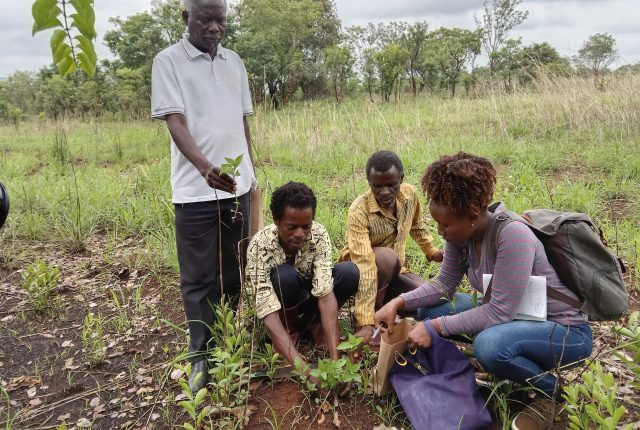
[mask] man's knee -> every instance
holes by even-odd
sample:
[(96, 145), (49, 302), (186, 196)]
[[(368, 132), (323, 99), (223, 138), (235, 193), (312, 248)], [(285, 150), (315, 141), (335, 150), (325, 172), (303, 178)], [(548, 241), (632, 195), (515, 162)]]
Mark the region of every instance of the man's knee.
[(336, 264), (334, 268), (334, 275), (333, 273), (334, 281), (337, 283), (348, 285), (354, 285), (355, 283), (356, 288), (359, 281), (359, 268), (352, 262), (349, 261)]
[(353, 262), (347, 261), (335, 265), (333, 270), (334, 288), (334, 293), (339, 301), (344, 301), (349, 297), (353, 295), (357, 292), (359, 281), (359, 269)]
[(393, 249), (385, 247), (376, 247), (374, 248), (376, 267), (377, 265), (378, 279), (381, 280), (385, 280), (387, 284), (389, 282), (400, 273), (402, 265), (397, 254)]
[(289, 308), (295, 306), (298, 302), (300, 286), (299, 276), (294, 266), (290, 264), (283, 264), (272, 269), (270, 276), (273, 287), (276, 294), (284, 307)]

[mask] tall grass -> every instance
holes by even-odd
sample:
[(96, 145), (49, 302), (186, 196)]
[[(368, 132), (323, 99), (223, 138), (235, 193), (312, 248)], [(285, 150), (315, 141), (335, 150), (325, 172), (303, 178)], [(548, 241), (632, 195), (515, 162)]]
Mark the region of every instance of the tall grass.
[[(407, 94), (397, 103), (372, 103), (363, 98), (352, 98), (337, 105), (331, 100), (296, 104), (279, 111), (259, 108), (252, 122), (259, 179), (266, 191), (266, 203), (273, 188), (291, 179), (306, 182), (315, 189), (320, 203), (316, 219), (328, 228), (337, 253), (344, 243), (344, 226), (350, 201), (367, 188), (363, 166), (372, 151), (383, 148), (397, 151), (405, 162), (406, 181), (417, 185), (423, 169), (439, 155), (463, 150), (489, 157), (499, 167), (500, 177), (496, 198), (504, 201), (517, 212), (534, 206), (586, 212), (597, 220), (618, 252), (634, 267), (640, 266), (640, 75), (611, 77), (603, 90), (596, 90), (590, 79), (541, 77), (533, 87), (508, 93), (494, 93), (482, 97), (447, 99), (423, 94), (414, 99)], [(67, 121), (59, 123), (35, 122), (0, 128), (0, 179), (9, 187), (13, 206), (8, 223), (0, 234), (0, 253), (30, 239), (70, 243), (69, 231), (77, 228), (79, 240), (88, 240), (92, 234), (106, 232), (114, 240), (128, 236), (143, 237), (148, 249), (140, 263), (158, 268), (176, 268), (173, 210), (170, 200), (168, 134), (163, 123), (150, 120), (124, 123)], [(74, 169), (82, 217), (80, 226), (74, 216), (76, 212)], [(62, 151), (55, 139), (63, 130), (67, 138), (67, 152)], [(611, 216), (613, 201), (624, 210), (623, 216)], [(417, 246), (409, 247), (409, 258), (420, 262)], [(434, 225), (429, 225), (438, 241)]]

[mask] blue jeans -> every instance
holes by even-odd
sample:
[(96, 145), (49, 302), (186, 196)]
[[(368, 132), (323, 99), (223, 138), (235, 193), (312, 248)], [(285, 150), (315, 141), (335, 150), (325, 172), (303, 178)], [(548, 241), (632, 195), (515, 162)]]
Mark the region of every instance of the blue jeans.
[[(539, 322), (518, 320), (489, 327), (477, 334), (473, 345), (476, 358), (485, 370), (501, 378), (508, 379), (520, 384), (529, 384), (550, 396), (554, 393), (556, 378), (553, 371), (556, 367), (576, 362), (591, 355), (593, 345), (591, 328), (588, 323), (577, 326), (565, 326), (551, 321)], [(472, 305), (470, 296), (460, 297), (452, 303), (447, 303), (427, 309), (421, 308), (418, 314), (432, 319), (441, 316), (449, 315), (471, 309)], [(466, 295), (457, 293), (453, 298)]]
[[(472, 309), (474, 307), (472, 299), (469, 294), (459, 293), (455, 293), (453, 297), (450, 301), (431, 307), (422, 307), (418, 309), (418, 313), (417, 315), (419, 320), (430, 319), (434, 319), (439, 317), (452, 315)], [(479, 304), (482, 302), (482, 295), (477, 299)]]

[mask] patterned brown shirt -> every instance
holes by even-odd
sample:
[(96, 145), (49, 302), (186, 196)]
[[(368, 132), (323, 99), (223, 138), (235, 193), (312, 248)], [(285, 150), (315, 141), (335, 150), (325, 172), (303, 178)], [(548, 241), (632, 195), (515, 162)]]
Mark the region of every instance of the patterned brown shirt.
[[(280, 310), (282, 306), (276, 294), (270, 278), (271, 271), (276, 267), (287, 262), (287, 256), (279, 242), (277, 228), (273, 223), (256, 232), (248, 247), (245, 281), (245, 289), (249, 296), (249, 302), (254, 304), (258, 318), (262, 319), (269, 314)], [(311, 294), (316, 297), (323, 297), (333, 291), (332, 266), (332, 248), (329, 236), (325, 228), (320, 224), (313, 222), (310, 237), (295, 257), (294, 267), (303, 278), (312, 280), (312, 289)]]

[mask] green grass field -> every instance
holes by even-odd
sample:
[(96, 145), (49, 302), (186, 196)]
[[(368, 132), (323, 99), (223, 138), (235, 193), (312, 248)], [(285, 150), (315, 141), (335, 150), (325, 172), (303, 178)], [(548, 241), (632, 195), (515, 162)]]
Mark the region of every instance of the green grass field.
[[(591, 80), (542, 80), (537, 87), (523, 92), (451, 99), (420, 95), (416, 100), (407, 94), (397, 103), (372, 103), (364, 98), (354, 98), (337, 105), (332, 100), (295, 104), (277, 112), (258, 106), (251, 122), (259, 180), (264, 191), (265, 209), (272, 189), (290, 180), (305, 182), (318, 194), (317, 220), (329, 229), (336, 258), (343, 245), (347, 209), (355, 197), (367, 189), (363, 166), (373, 150), (390, 149), (399, 153), (405, 165), (406, 181), (417, 186), (424, 168), (440, 155), (464, 151), (488, 157), (500, 170), (496, 198), (517, 211), (541, 207), (589, 213), (603, 230), (612, 249), (627, 262), (629, 287), (637, 294), (640, 262), (640, 75), (612, 77), (603, 91), (596, 91)], [(9, 189), (12, 205), (8, 222), (0, 233), (0, 285), (19, 286), (18, 271), (37, 258), (63, 249), (65, 258), (93, 256), (71, 270), (114, 273), (93, 275), (105, 289), (113, 282), (129, 280), (138, 293), (116, 301), (109, 292), (95, 300), (98, 309), (108, 301), (116, 314), (105, 313), (107, 337), (122, 334), (143, 307), (153, 326), (171, 330), (162, 320), (171, 319), (139, 303), (151, 276), (173, 297), (164, 303), (178, 316), (183, 312), (177, 291), (177, 265), (173, 214), (169, 181), (169, 137), (164, 123), (151, 121), (121, 122), (68, 120), (56, 123), (33, 120), (16, 126), (0, 126), (0, 179)], [(19, 371), (1, 365), (10, 353), (2, 346), (29, 337), (15, 325), (32, 317), (13, 289), (0, 309), (0, 327), (9, 330), (0, 347), (0, 376), (7, 380), (22, 373), (34, 373), (32, 361)], [(413, 242), (407, 252), (413, 269), (432, 277), (438, 266), (426, 264)], [(184, 349), (184, 332), (178, 331), (175, 341), (157, 345), (167, 363)], [(135, 359), (121, 362), (113, 373), (127, 372), (133, 379), (141, 365)], [(70, 355), (62, 354), (43, 363), (52, 369), (64, 362), (67, 376), (74, 374), (67, 366)], [(164, 409), (175, 397), (168, 393), (160, 421), (173, 424), (185, 422)], [(63, 312), (64, 317), (50, 316), (38, 320), (41, 325), (57, 326), (65, 318), (78, 322), (73, 315)], [(434, 223), (428, 223), (437, 244), (441, 244)], [(44, 368), (41, 358), (33, 357), (37, 373)], [(146, 277), (138, 283), (132, 271), (144, 272)], [(8, 410), (20, 411), (22, 406), (9, 403)], [(136, 252), (122, 253), (128, 245)], [(38, 351), (29, 345), (21, 351)]]
[[(640, 76), (629, 76), (610, 83), (607, 91), (596, 91), (588, 80), (546, 81), (536, 91), (474, 99), (403, 98), (399, 103), (373, 104), (362, 99), (347, 100), (338, 106), (329, 101), (295, 105), (282, 111), (258, 111), (251, 122), (259, 177), (267, 203), (269, 190), (289, 180), (304, 181), (315, 190), (319, 201), (317, 220), (327, 227), (337, 250), (342, 246), (346, 212), (351, 201), (368, 187), (363, 172), (367, 156), (376, 149), (390, 149), (399, 153), (405, 164), (406, 181), (417, 185), (424, 168), (440, 155), (463, 150), (488, 157), (499, 167), (499, 182), (496, 198), (517, 211), (538, 207), (585, 212), (597, 221), (616, 250), (632, 267), (638, 267), (640, 243)], [(1, 236), (4, 258), (12, 258), (24, 239), (36, 239), (78, 245), (97, 230), (116, 242), (127, 236), (142, 236), (150, 250), (149, 259), (141, 264), (176, 268), (169, 180), (168, 133), (163, 123), (148, 121), (123, 123), (66, 121), (61, 123), (30, 122), (17, 127), (0, 127), (0, 173), (13, 198), (12, 213)]]

